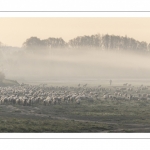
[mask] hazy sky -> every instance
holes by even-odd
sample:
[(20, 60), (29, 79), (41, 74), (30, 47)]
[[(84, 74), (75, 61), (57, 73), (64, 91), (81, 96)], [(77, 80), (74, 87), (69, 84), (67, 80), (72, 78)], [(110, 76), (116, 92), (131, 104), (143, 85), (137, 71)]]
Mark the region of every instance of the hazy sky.
[(111, 34), (123, 36), (127, 35), (128, 36), (140, 41), (145, 41), (149, 43), (150, 43), (150, 18), (67, 18), (63, 17), (61, 18), (0, 18), (0, 42), (7, 45), (12, 46), (17, 46), (21, 47), (23, 43), (26, 39), (32, 37), (30, 36), (35, 36), (41, 39), (46, 39), (50, 37), (61, 37), (67, 42), (69, 41), (68, 40), (77, 36), (90, 35), (99, 33), (102, 34)]

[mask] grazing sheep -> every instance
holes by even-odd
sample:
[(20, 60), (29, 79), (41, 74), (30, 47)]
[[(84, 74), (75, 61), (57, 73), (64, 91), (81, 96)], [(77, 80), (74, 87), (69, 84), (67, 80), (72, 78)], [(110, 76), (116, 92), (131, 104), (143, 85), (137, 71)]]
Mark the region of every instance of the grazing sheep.
[(82, 86), (80, 84), (76, 87), (62, 86), (49, 86), (49, 87), (42, 84), (40, 85), (32, 85), (22, 84), (17, 86), (9, 87), (0, 87), (0, 104), (3, 105), (20, 105), (25, 106), (42, 105), (47, 106), (52, 104), (56, 105), (65, 103), (70, 104), (75, 103), (80, 104), (81, 101), (88, 102), (94, 102), (101, 99), (106, 100), (149, 100), (150, 98), (150, 94), (146, 94), (149, 92), (145, 91), (150, 87), (141, 85), (140, 87), (135, 87), (131, 86), (131, 84), (126, 83), (122, 85), (124, 86), (113, 86), (106, 88), (107, 87), (104, 88), (100, 85), (96, 87), (87, 87), (87, 83)]
[(76, 99), (76, 103), (79, 104), (80, 104), (81, 99)]

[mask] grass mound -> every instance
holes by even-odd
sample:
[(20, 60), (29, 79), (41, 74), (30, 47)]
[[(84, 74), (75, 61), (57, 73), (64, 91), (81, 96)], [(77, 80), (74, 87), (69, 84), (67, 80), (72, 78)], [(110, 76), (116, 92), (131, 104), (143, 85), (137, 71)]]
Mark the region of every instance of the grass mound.
[(1, 83), (0, 81), (0, 86), (8, 86), (19, 85), (19, 83), (18, 82), (14, 80), (4, 79)]

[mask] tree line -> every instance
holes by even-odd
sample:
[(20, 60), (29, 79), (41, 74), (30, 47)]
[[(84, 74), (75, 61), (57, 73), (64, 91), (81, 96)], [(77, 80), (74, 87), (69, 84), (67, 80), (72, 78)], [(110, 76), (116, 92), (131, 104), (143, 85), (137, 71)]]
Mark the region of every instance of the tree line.
[[(111, 50), (123, 51), (121, 50), (128, 51), (145, 52), (149, 52), (150, 50), (150, 42), (149, 44), (144, 41), (141, 41), (141, 42), (132, 38), (125, 36), (120, 36), (105, 34), (106, 35), (95, 34), (95, 35), (88, 36), (90, 35), (78, 36), (70, 40), (68, 41), (70, 42), (65, 42), (62, 38), (58, 38), (50, 37), (47, 39), (41, 40), (40, 38), (36, 37), (31, 37), (29, 38), (23, 43), (22, 48), (25, 49), (33, 51), (31, 52), (41, 51), (42, 54), (43, 52), (43, 50), (46, 49), (65, 48), (71, 48), (80, 49), (84, 48), (89, 49), (94, 48), (102, 50)], [(5, 76), (3, 72), (0, 72), (0, 85), (5, 78)], [(10, 50), (11, 45), (10, 47), (3, 45), (0, 41), (0, 48), (4, 49), (8, 47)]]
[(67, 46), (67, 43), (61, 38), (53, 38), (51, 37), (47, 39), (41, 40), (39, 39), (41, 38), (34, 37), (30, 37), (30, 38), (26, 40), (23, 44), (23, 47), (29, 49), (34, 49), (49, 48), (60, 48), (60, 47), (62, 48)]
[(109, 34), (104, 35), (96, 34), (95, 35), (87, 36), (88, 35), (83, 36), (79, 36), (70, 40), (68, 41), (70, 42), (66, 42), (61, 38), (53, 38), (51, 37), (47, 39), (42, 40), (39, 38), (35, 37), (31, 37), (26, 40), (23, 44), (23, 48), (35, 50), (43, 48), (47, 49), (56, 48), (75, 48), (79, 49), (82, 48), (86, 48), (90, 49), (91, 48), (95, 48), (103, 50), (123, 50), (142, 51), (150, 51), (150, 42), (149, 44), (144, 41), (141, 42), (132, 38), (125, 36), (107, 35)]

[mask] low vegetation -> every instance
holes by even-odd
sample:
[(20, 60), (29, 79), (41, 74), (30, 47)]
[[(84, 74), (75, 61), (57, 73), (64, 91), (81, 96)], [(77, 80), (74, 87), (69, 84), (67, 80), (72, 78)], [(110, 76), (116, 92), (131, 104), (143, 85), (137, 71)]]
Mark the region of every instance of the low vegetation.
[(14, 106), (6, 105), (0, 105), (0, 111), (1, 115), (0, 120), (0, 132), (53, 132), (66, 133), (70, 132), (73, 133), (78, 132), (76, 133), (85, 132), (87, 133), (94, 132), (150, 132), (150, 126), (149, 128), (150, 118), (150, 101), (125, 101), (113, 100), (115, 101), (109, 100), (98, 100), (91, 103), (87, 103), (86, 101), (82, 101), (80, 105), (74, 104), (68, 104), (56, 105), (44, 106), (38, 105), (30, 106), (26, 106), (12, 105)]
[(42, 119), (27, 119), (9, 118), (11, 117), (3, 118), (1, 116), (0, 121), (0, 132), (38, 132), (53, 132), (57, 133), (62, 132), (72, 132), (70, 133), (77, 132), (101, 132), (106, 131), (111, 129), (112, 128), (104, 124), (89, 122), (83, 122), (71, 120), (60, 120)]

